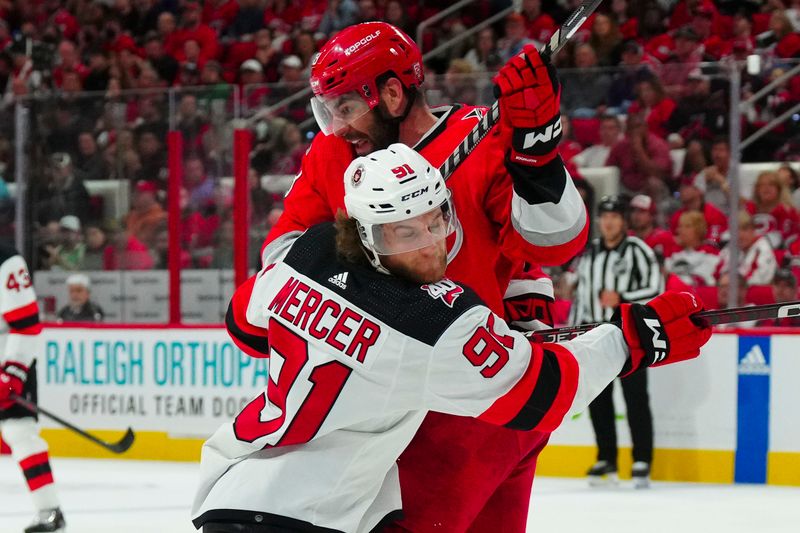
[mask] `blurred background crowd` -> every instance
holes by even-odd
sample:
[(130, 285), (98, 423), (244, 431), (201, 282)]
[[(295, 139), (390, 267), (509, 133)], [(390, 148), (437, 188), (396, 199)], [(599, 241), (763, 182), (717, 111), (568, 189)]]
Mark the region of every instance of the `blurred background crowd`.
[[(251, 265), (256, 266), (261, 242), (281, 212), (282, 184), (275, 177), (297, 174), (302, 156), (317, 130), (308, 104), (307, 83), (313, 55), (328, 38), (347, 25), (381, 19), (402, 28), (429, 53), (512, 5), (509, 0), (477, 0), (450, 12), (450, 1), (342, 0), (0, 0), (0, 235), (0, 240), (13, 244), (15, 236), (15, 176), (23, 160), (28, 181), (29, 228), (34, 242), (27, 254), (35, 271), (165, 270), (167, 254), (168, 131), (182, 132), (181, 268), (230, 269), (233, 263), (232, 130), (243, 125), (253, 130), (253, 148), (249, 161)], [(739, 211), (742, 294), (750, 302), (774, 299), (770, 286), (794, 270), (794, 291), (800, 268), (800, 178), (791, 163), (800, 161), (800, 113), (796, 113), (743, 151), (743, 162), (768, 162), (737, 206), (729, 201), (731, 67), (742, 70), (741, 98), (746, 99), (774, 80), (782, 80), (769, 96), (743, 108), (743, 137), (800, 104), (800, 75), (780, 78), (800, 63), (800, 0), (607, 0), (554, 60), (561, 77), (564, 137), (560, 150), (591, 207), (594, 200), (586, 169), (611, 166), (619, 170), (620, 190), (632, 199), (628, 227), (660, 253), (667, 274), (714, 300), (725, 285), (728, 214)], [(522, 0), (509, 15), (427, 58), (425, 89), (431, 104), (491, 104), (493, 73), (527, 43), (544, 44), (579, 0)], [(21, 102), (26, 107), (27, 146), (16, 146)], [(743, 61), (754, 53), (762, 58), (758, 73), (747, 72)], [(445, 11), (446, 16), (420, 30), (419, 23)]]

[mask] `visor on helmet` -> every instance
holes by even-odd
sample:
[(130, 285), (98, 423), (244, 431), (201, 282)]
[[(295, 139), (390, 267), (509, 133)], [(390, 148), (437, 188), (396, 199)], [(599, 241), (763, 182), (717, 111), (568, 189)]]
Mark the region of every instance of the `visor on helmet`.
[(314, 116), (320, 129), (324, 134), (329, 135), (342, 128), (348, 126), (371, 110), (370, 105), (355, 91), (336, 96), (330, 97), (315, 96), (311, 98), (311, 105)]
[(449, 197), (440, 205), (427, 212), (410, 219), (397, 222), (360, 226), (369, 247), (378, 255), (394, 255), (421, 249), (437, 243), (445, 239), (455, 231), (456, 223), (452, 205)]

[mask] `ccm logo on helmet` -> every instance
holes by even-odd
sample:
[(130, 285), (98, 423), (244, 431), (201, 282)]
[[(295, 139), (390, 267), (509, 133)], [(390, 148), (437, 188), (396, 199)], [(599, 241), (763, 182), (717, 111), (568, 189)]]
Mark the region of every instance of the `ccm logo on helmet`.
[(380, 30), (376, 30), (374, 33), (366, 36), (344, 50), (345, 55), (349, 56), (350, 55), (364, 45), (378, 37), (380, 33)]
[(427, 192), (430, 188), (427, 186), (423, 188), (412, 192), (401, 197), (401, 201), (406, 201), (410, 199), (418, 197), (423, 194)]

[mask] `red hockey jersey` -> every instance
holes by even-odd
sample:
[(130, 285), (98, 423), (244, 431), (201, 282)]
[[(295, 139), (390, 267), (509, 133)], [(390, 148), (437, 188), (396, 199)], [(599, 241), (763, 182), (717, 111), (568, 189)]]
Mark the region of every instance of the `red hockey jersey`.
[[(493, 312), (503, 315), (502, 299), (513, 273), (525, 262), (543, 265), (563, 264), (583, 249), (588, 231), (585, 207), (570, 177), (561, 164), (557, 172), (514, 185), (504, 164), (506, 142), (495, 127), (466, 160), (446, 181), (452, 192), (459, 227), (450, 245), (447, 277), (472, 288)], [(344, 210), (344, 171), (355, 156), (351, 144), (337, 137), (318, 134), (304, 158), (301, 170), (286, 197), (284, 214), (267, 237), (266, 244), (289, 231), (305, 229), (317, 223), (332, 220), (339, 209)], [(486, 108), (454, 105), (432, 109), (438, 121), (414, 148), (434, 165), (440, 166), (481, 118)]]

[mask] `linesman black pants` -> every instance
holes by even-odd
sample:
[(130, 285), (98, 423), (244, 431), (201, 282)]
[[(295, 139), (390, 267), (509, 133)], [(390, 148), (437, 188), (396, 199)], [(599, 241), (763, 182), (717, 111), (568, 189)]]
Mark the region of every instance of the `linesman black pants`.
[[(652, 463), (653, 445), (653, 430), (647, 383), (647, 371), (646, 368), (620, 380), (626, 405), (628, 422), (631, 433), (633, 448), (632, 453), (634, 462), (641, 461), (648, 463)], [(604, 460), (616, 466), (618, 453), (613, 398), (613, 391), (614, 383), (613, 380), (589, 406), (590, 415), (598, 447), (598, 453), (597, 460)]]

